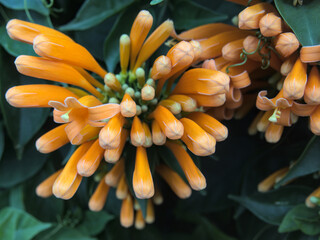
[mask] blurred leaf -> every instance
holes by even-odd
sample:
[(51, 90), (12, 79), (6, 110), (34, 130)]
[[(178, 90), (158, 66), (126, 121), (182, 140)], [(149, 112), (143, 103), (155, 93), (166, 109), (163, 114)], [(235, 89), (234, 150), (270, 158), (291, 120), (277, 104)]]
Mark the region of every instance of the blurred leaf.
[(287, 239), (287, 234), (280, 234), (277, 232), (277, 228), (270, 225), (265, 225), (265, 226), (258, 231), (258, 233), (251, 239), (258, 240), (290, 240), (292, 239)]
[[(5, 125), (8, 133), (11, 139), (14, 143), (14, 147), (22, 153), (22, 149), (42, 126), (46, 119), (49, 113), (49, 109), (42, 108), (34, 109), (28, 109), (24, 108), (20, 109), (12, 107), (6, 102), (5, 95), (6, 92), (10, 87), (22, 84), (28, 83), (30, 78), (21, 75), (17, 72), (14, 64), (13, 63), (14, 59), (7, 54), (3, 50), (0, 53), (0, 60), (1, 64), (0, 71), (0, 91), (1, 95), (0, 100), (0, 105), (3, 115)], [(35, 81), (42, 83), (45, 81), (39, 79)]]
[(42, 168), (46, 161), (47, 155), (39, 153), (35, 148), (33, 143), (29, 143), (26, 147), (22, 160), (18, 159), (14, 150), (11, 146), (7, 146), (3, 156), (2, 162), (1, 160), (0, 165), (0, 187), (5, 188), (9, 188), (26, 180), (34, 175)]
[(305, 149), (298, 159), (296, 163), (291, 167), (289, 171), (275, 186), (275, 188), (277, 188), (293, 179), (315, 172), (320, 170), (320, 163), (319, 159), (320, 153), (320, 137), (314, 136), (309, 142)]
[(4, 208), (4, 207), (9, 205), (9, 190), (1, 190), (0, 193), (0, 209)]
[(288, 212), (283, 219), (280, 226), (279, 227), (279, 232), (281, 233), (286, 232), (290, 232), (298, 230), (300, 230), (306, 234), (311, 235), (315, 235), (320, 233), (320, 222), (319, 209), (309, 208), (304, 205), (306, 204), (300, 204), (295, 207)]
[[(57, 225), (56, 227), (49, 230), (46, 234), (42, 234), (41, 237), (35, 239), (41, 240), (45, 239), (52, 240), (92, 240), (98, 240), (95, 238), (91, 238), (91, 237), (84, 234), (83, 234), (75, 229), (70, 227), (62, 227), (61, 229), (61, 225)], [(47, 237), (50, 236), (49, 238)]]
[(0, 239), (9, 240), (28, 240), (32, 239), (35, 235), (51, 226), (51, 224), (47, 223), (43, 223), (39, 221), (32, 216), (25, 212), (21, 210), (10, 207), (0, 210)]
[(283, 188), (272, 191), (265, 193), (256, 193), (249, 196), (230, 196), (230, 198), (240, 203), (241, 204), (262, 220), (268, 223), (275, 225), (279, 225), (286, 213), (296, 205), (303, 202), (310, 192), (309, 188), (297, 186), (288, 186)]
[(86, 0), (84, 4), (82, 5), (75, 18), (70, 22), (60, 27), (60, 30), (64, 31), (85, 30), (94, 26), (102, 22), (106, 19), (126, 8), (134, 2), (134, 0), (110, 0), (106, 1), (96, 0)]
[(318, 236), (308, 236), (300, 232), (296, 232), (298, 231), (290, 233), (289, 233), (285, 239), (283, 240), (319, 240)]
[(133, 174), (135, 166), (136, 147), (130, 144), (127, 144), (125, 147), (126, 151), (125, 159), (125, 170), (127, 183), (130, 191), (132, 195), (138, 201), (140, 208), (142, 211), (144, 218), (146, 217), (147, 205), (147, 199), (142, 199), (136, 198), (133, 188), (133, 183), (132, 185), (133, 178)]
[(9, 195), (10, 206), (15, 208), (23, 210), (25, 209), (23, 199), (24, 201), (23, 185), (21, 184), (19, 185), (14, 187), (10, 189), (10, 197)]
[(104, 211), (97, 212), (87, 211), (86, 211), (84, 216), (84, 220), (77, 226), (77, 230), (78, 230), (83, 233), (92, 236), (98, 234), (104, 229), (106, 224), (113, 219), (114, 219), (114, 216)]
[(193, 28), (201, 25), (225, 20), (229, 17), (227, 15), (219, 13), (204, 7), (200, 5), (195, 2), (183, 0), (181, 1), (173, 1), (173, 11), (172, 16), (175, 28), (180, 30), (185, 29)]
[[(49, 16), (50, 12), (48, 8), (45, 7), (42, 0), (0, 0), (0, 3), (4, 5), (5, 7), (16, 10), (23, 10), (26, 8), (30, 10), (33, 10), (39, 13), (40, 14), (47, 16)], [(26, 2), (26, 7), (25, 5)]]
[(121, 35), (124, 34), (130, 34), (130, 30), (133, 22), (138, 13), (137, 9), (130, 8), (120, 14), (119, 15), (110, 32), (106, 38), (104, 42), (104, 48), (103, 50), (104, 54), (104, 58), (107, 68), (109, 72), (114, 72), (115, 69), (118, 63), (120, 58), (119, 47), (119, 40)]
[(318, 19), (320, 8), (319, 2), (315, 0), (305, 1), (302, 6), (293, 6), (292, 0), (275, 0), (276, 7), (283, 18), (293, 31), (297, 37), (300, 43), (304, 46), (319, 45), (320, 43), (320, 35), (318, 23), (315, 19)]
[(4, 130), (5, 131), (3, 127), (3, 122), (0, 122), (0, 161), (1, 161), (4, 150), (5, 144), (5, 134)]
[(150, 5), (156, 5), (161, 3), (165, 0), (152, 0), (150, 3)]

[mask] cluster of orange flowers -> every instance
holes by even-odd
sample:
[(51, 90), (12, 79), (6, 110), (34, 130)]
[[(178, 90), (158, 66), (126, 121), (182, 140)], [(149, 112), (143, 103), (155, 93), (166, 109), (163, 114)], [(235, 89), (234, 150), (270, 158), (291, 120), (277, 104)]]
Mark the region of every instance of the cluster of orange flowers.
[[(83, 178), (95, 175), (101, 180), (89, 201), (89, 209), (99, 211), (104, 207), (110, 187), (116, 188), (116, 197), (122, 201), (120, 221), (123, 226), (128, 227), (134, 225), (139, 229), (154, 221), (154, 204), (161, 204), (163, 200), (159, 187), (153, 183), (153, 174), (159, 174), (179, 198), (188, 198), (191, 194), (191, 189), (199, 191), (206, 187), (206, 180), (192, 159), (188, 151), (198, 156), (208, 156), (215, 152), (216, 141), (223, 141), (228, 136), (228, 129), (218, 121), (243, 117), (255, 104), (261, 111), (250, 126), (249, 133), (265, 132), (267, 142), (278, 142), (285, 126), (289, 126), (297, 120), (298, 116), (309, 116), (312, 133), (319, 134), (320, 102), (320, 77), (317, 67), (313, 66), (307, 78), (307, 63), (320, 61), (320, 46), (302, 48), (299, 55), (299, 41), (270, 3), (258, 3), (243, 10), (238, 17), (239, 28), (221, 23), (206, 24), (176, 35), (173, 22), (168, 20), (163, 23), (148, 36), (154, 20), (149, 12), (144, 10), (139, 13), (132, 26), (130, 35), (123, 34), (120, 38), (120, 70), (118, 74), (108, 73), (101, 67), (87, 50), (62, 33), (46, 27), (19, 20), (11, 20), (7, 25), (7, 31), (11, 38), (31, 44), (39, 57), (29, 56), (19, 56), (15, 62), (18, 71), (24, 75), (59, 82), (62, 86), (45, 84), (16, 86), (8, 90), (6, 98), (11, 105), (17, 107), (53, 107), (54, 122), (63, 124), (48, 132), (37, 140), (36, 147), (41, 153), (50, 153), (68, 143), (79, 146), (62, 169), (52, 175), (37, 187), (37, 194), (43, 197), (54, 196), (67, 200), (75, 194)], [(158, 162), (148, 158), (151, 147), (163, 145), (174, 155), (185, 176), (178, 175), (162, 158)], [(158, 56), (150, 69), (146, 69), (144, 62), (170, 37), (176, 39), (167, 42), (173, 46), (166, 55)], [(256, 92), (268, 86), (267, 82), (259, 80), (272, 75), (280, 92), (274, 98), (268, 99), (266, 91)], [(129, 156), (128, 143), (136, 147), (133, 175), (131, 179), (125, 171)], [(287, 172), (280, 171), (267, 187), (260, 185), (259, 189), (270, 189), (279, 175)], [(149, 199), (144, 213), (137, 199)], [(89, 73), (94, 73), (104, 80), (104, 85)], [(106, 166), (104, 159), (112, 168)]]

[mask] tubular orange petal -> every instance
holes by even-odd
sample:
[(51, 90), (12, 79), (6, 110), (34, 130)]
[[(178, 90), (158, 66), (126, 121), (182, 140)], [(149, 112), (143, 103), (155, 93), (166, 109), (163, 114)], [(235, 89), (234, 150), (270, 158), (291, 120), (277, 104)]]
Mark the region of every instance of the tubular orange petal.
[[(69, 195), (70, 191), (73, 192), (72, 186), (75, 184), (76, 187), (77, 183), (76, 185), (76, 179), (80, 180), (79, 179), (77, 172), (77, 166), (78, 162), (82, 156), (86, 153), (93, 143), (93, 141), (92, 141), (85, 143), (78, 147), (77, 149), (72, 155), (63, 169), (61, 173), (58, 177), (54, 183), (53, 188), (53, 194), (58, 198), (64, 198)], [(80, 185), (81, 180), (81, 178), (79, 183)]]
[(300, 55), (301, 61), (305, 63), (317, 62), (320, 61), (320, 45), (316, 45), (314, 46), (304, 46), (301, 48)]
[(161, 205), (163, 202), (163, 197), (161, 192), (159, 188), (159, 186), (158, 188), (156, 184), (155, 186), (155, 193), (152, 200), (153, 200), (153, 203), (157, 205)]
[(130, 68), (133, 69), (137, 56), (145, 39), (147, 36), (152, 26), (153, 22), (153, 18), (151, 14), (147, 11), (145, 10), (141, 10), (143, 11), (140, 11), (135, 20), (132, 26), (130, 34), (131, 45), (130, 54)]
[(283, 76), (287, 76), (291, 71), (298, 57), (297, 54), (293, 54), (289, 57), (283, 62), (281, 66), (280, 71)]
[(155, 145), (161, 145), (165, 144), (166, 140), (166, 135), (162, 131), (160, 127), (160, 126), (156, 120), (153, 120), (152, 123), (152, 140)]
[(164, 165), (158, 165), (156, 169), (159, 174), (167, 183), (171, 189), (179, 198), (184, 199), (190, 197), (190, 196), (192, 192), (190, 188), (177, 173), (168, 167)]
[(127, 137), (128, 139), (129, 131), (126, 129), (122, 129), (121, 134), (119, 147), (114, 149), (106, 149), (104, 154), (105, 160), (106, 162), (113, 163), (118, 161), (119, 160), (122, 153), (125, 145), (126, 143)]
[(307, 66), (306, 64), (301, 62), (300, 58), (298, 58), (293, 67), (292, 70), (287, 76), (284, 81), (283, 90), (283, 95), (285, 98), (292, 99), (299, 99), (303, 97), (307, 81)]
[(120, 61), (121, 71), (124, 75), (127, 71), (128, 65), (129, 64), (130, 52), (130, 38), (128, 35), (124, 34), (122, 35), (121, 35), (119, 44), (120, 46)]
[(283, 132), (284, 126), (275, 124), (274, 123), (270, 123), (266, 130), (265, 137), (267, 142), (271, 143), (275, 143), (279, 141), (281, 137)]
[(145, 222), (142, 211), (141, 209), (138, 209), (136, 213), (135, 222), (135, 228), (139, 230), (140, 230), (144, 229), (145, 225)]
[(132, 117), (136, 115), (136, 104), (135, 102), (128, 93), (125, 93), (125, 94), (121, 102), (120, 106), (120, 110), (123, 117)]
[(185, 95), (172, 95), (168, 97), (168, 99), (172, 100), (180, 104), (182, 109), (182, 111), (189, 112), (194, 112), (197, 107), (197, 103), (194, 99), (189, 96)]
[(59, 82), (70, 84), (81, 87), (98, 97), (98, 98), (103, 99), (103, 95), (94, 88), (79, 72), (72, 67), (68, 65), (61, 62), (57, 62), (42, 58), (43, 57), (38, 57), (21, 55), (14, 61), (18, 71), (22, 74), (33, 77)]
[(36, 189), (36, 194), (41, 197), (44, 198), (46, 198), (52, 196), (52, 188), (54, 183), (56, 179), (62, 171), (62, 169), (54, 173), (38, 185)]
[(97, 139), (88, 150), (82, 157), (79, 161), (77, 165), (77, 173), (83, 176), (88, 177), (94, 174), (98, 167), (103, 157), (104, 151), (103, 147), (102, 149), (99, 143), (99, 139)]
[(120, 179), (119, 184), (117, 186), (116, 193), (116, 197), (119, 199), (125, 199), (129, 193), (128, 190), (128, 186), (126, 182), (126, 178), (125, 174), (123, 174)]
[(159, 105), (160, 105), (165, 107), (172, 112), (172, 114), (176, 115), (180, 113), (182, 109), (180, 103), (177, 102), (171, 99), (166, 99), (161, 101), (160, 100)]
[(133, 181), (132, 179), (133, 188), (137, 198), (143, 199), (150, 198), (154, 195), (154, 186), (152, 176), (151, 174), (148, 160), (146, 150), (144, 147), (137, 147), (136, 154), (135, 166), (133, 174)]
[(53, 35), (67, 40), (72, 42), (73, 40), (64, 34), (58, 31), (51, 28), (36, 24), (16, 19), (13, 19), (8, 22), (6, 27), (8, 34), (12, 39), (27, 43), (32, 44), (35, 37), (41, 34), (46, 35)]
[(192, 94), (190, 94), (187, 96), (194, 98), (192, 99), (196, 100), (198, 106), (209, 107), (216, 107), (221, 106), (225, 103), (226, 99), (226, 94), (221, 94), (211, 95), (207, 96), (209, 95)]
[[(98, 137), (101, 128), (95, 127), (89, 126), (91, 125), (87, 125), (82, 128), (79, 133), (75, 135), (69, 134), (68, 137), (71, 143), (71, 144), (78, 145), (79, 145), (90, 140)], [(66, 131), (67, 133), (67, 130)]]
[(172, 66), (170, 58), (162, 55), (163, 56), (159, 56), (154, 62), (151, 72), (151, 78), (155, 80), (156, 80), (165, 76), (171, 72)]
[(171, 142), (167, 142), (166, 145), (172, 152), (179, 163), (190, 185), (192, 189), (199, 191), (205, 188), (206, 188), (206, 180), (202, 173), (201, 172), (194, 163), (192, 159), (186, 151), (181, 145)]
[(233, 61), (240, 61), (240, 54), (242, 53), (243, 45), (243, 40), (245, 39), (238, 39), (233, 41), (232, 41), (223, 46), (222, 51), (222, 55), (226, 60)]
[(292, 112), (298, 116), (309, 116), (317, 109), (317, 105), (302, 104), (296, 103), (298, 102), (293, 102), (292, 109), (291, 107)]
[(113, 90), (117, 92), (121, 92), (122, 90), (122, 89), (121, 85), (119, 81), (113, 73), (107, 73), (104, 78), (104, 81), (107, 86)]
[(187, 146), (190, 151), (199, 156), (207, 156), (213, 154), (215, 151), (215, 146), (216, 142), (215, 138), (204, 130), (197, 124), (193, 121), (189, 119), (185, 118), (183, 118), (179, 120), (183, 124), (184, 128), (184, 133), (181, 139)]
[(58, 86), (43, 84), (36, 85), (35, 83), (31, 85), (26, 85), (16, 86), (9, 89), (6, 94), (6, 99), (11, 106), (18, 107), (50, 107), (49, 101), (54, 101), (63, 102), (67, 97), (71, 97), (78, 98), (75, 94), (68, 90), (62, 87)]
[(77, 175), (74, 182), (73, 183), (69, 189), (61, 198), (65, 200), (67, 200), (73, 197), (80, 185), (82, 180), (82, 176), (78, 175)]
[(196, 94), (211, 95), (223, 93), (227, 92), (229, 89), (229, 84), (230, 80), (228, 75), (222, 72), (213, 70), (200, 68), (195, 68), (197, 69), (192, 69), (184, 73), (177, 84), (172, 93), (173, 94)]
[(313, 133), (317, 135), (320, 135), (320, 107), (318, 106), (310, 116), (310, 128)]
[(142, 124), (143, 130), (144, 128), (145, 137), (145, 141), (143, 145), (143, 147), (148, 148), (146, 147), (151, 147), (152, 145), (152, 138), (151, 134), (150, 129), (147, 123), (143, 122)]
[(91, 76), (87, 71), (80, 67), (73, 66), (88, 82), (94, 86), (103, 90), (104, 89), (104, 85), (100, 82)]
[(273, 113), (273, 112), (271, 109), (270, 111), (264, 112), (263, 116), (260, 118), (257, 124), (257, 130), (260, 132), (265, 132), (268, 127), (270, 124), (270, 123), (269, 119)]
[(135, 72), (137, 68), (141, 66), (160, 46), (170, 35), (173, 30), (173, 23), (171, 20), (167, 20), (158, 27), (147, 39), (141, 48), (133, 69), (133, 72)]
[(261, 182), (259, 183), (258, 187), (258, 191), (261, 192), (266, 192), (272, 189), (276, 182), (280, 180), (284, 175), (286, 175), (289, 170), (289, 167), (285, 167), (285, 168), (280, 169), (273, 173)]
[(109, 185), (109, 186), (116, 187), (119, 182), (121, 177), (124, 172), (124, 161), (125, 161), (122, 157), (114, 166), (105, 176), (105, 183)]
[(276, 12), (276, 9), (269, 3), (259, 3), (252, 6), (246, 8), (241, 12), (238, 14), (239, 21), (238, 25), (240, 29), (258, 29), (259, 27), (259, 23), (262, 17), (266, 14), (270, 12)]
[(104, 178), (102, 178), (99, 183), (95, 191), (91, 197), (89, 201), (89, 209), (92, 211), (96, 211), (94, 212), (100, 211), (102, 210), (106, 202), (107, 197), (109, 192), (110, 187), (105, 183)]
[(283, 90), (281, 90), (277, 95), (277, 96), (271, 99), (270, 99), (266, 97), (267, 93), (267, 91), (260, 91), (257, 98), (256, 103), (257, 108), (264, 111), (268, 111), (274, 109), (278, 107), (281, 108), (288, 108), (292, 106), (293, 102), (292, 100), (289, 100), (283, 97)]
[(277, 52), (281, 54), (281, 56), (286, 57), (290, 56), (293, 53), (298, 49), (300, 44), (294, 33), (289, 32), (287, 33), (281, 33), (275, 40), (275, 47), (277, 51)]
[(132, 123), (130, 137), (132, 145), (136, 146), (136, 147), (144, 145), (146, 137), (144, 129), (140, 120), (139, 117), (135, 116)]
[(164, 107), (160, 105), (159, 105), (151, 115), (150, 117), (155, 119), (159, 125), (161, 129), (169, 139), (180, 139), (183, 134), (184, 129), (182, 123), (174, 117), (174, 116), (169, 110)]
[(304, 98), (305, 102), (308, 104), (320, 104), (320, 75), (318, 70), (316, 66), (313, 66), (309, 74), (307, 84), (305, 89)]
[(195, 112), (187, 115), (187, 118), (189, 118), (195, 122), (202, 128), (216, 139), (216, 141), (222, 141), (226, 139), (228, 135), (228, 129), (216, 119), (205, 113), (199, 112)]
[(49, 153), (54, 151), (66, 144), (70, 142), (65, 131), (66, 124), (57, 127), (51, 130), (45, 134), (40, 137), (36, 142), (36, 147), (39, 152), (44, 153)]
[(55, 36), (43, 35), (38, 35), (34, 40), (33, 44), (35, 52), (39, 55), (46, 58), (53, 59), (57, 61), (61, 61), (68, 64), (81, 67), (96, 73), (102, 77), (103, 79), (107, 72), (103, 69), (101, 67), (96, 61), (93, 57), (85, 48), (78, 44), (69, 40)]
[(146, 220), (145, 218), (146, 223), (150, 224), (154, 222), (155, 220), (154, 206), (151, 199), (148, 199), (147, 205)]
[(118, 114), (111, 118), (108, 123), (104, 126), (100, 132), (99, 137), (101, 147), (107, 149), (114, 149), (119, 147), (120, 143), (122, 127), (123, 127), (125, 120), (122, 115), (119, 112)]
[(127, 228), (132, 226), (134, 222), (134, 211), (132, 197), (128, 194), (127, 196), (122, 202), (120, 216), (120, 222), (122, 226)]

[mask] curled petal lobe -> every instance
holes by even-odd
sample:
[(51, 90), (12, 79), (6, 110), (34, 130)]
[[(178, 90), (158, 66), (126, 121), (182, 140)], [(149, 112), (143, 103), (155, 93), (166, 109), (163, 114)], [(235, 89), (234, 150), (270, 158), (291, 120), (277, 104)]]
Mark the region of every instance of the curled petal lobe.
[(281, 90), (275, 98), (270, 99), (266, 97), (267, 93), (267, 91), (260, 91), (257, 98), (256, 104), (257, 108), (264, 111), (268, 111), (277, 107), (283, 108), (287, 108), (292, 106), (293, 103), (294, 102), (283, 97), (283, 90)]

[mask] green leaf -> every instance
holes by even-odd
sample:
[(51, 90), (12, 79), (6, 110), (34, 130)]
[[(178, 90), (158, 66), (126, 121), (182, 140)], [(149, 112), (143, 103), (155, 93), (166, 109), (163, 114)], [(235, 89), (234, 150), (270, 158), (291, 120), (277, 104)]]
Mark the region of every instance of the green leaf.
[(230, 198), (238, 202), (249, 210), (259, 218), (264, 221), (271, 224), (276, 225), (280, 225), (281, 222), (286, 213), (293, 208), (296, 204), (303, 203), (306, 198), (310, 192), (309, 188), (297, 186), (288, 186), (283, 188), (272, 191), (265, 193), (256, 193), (249, 196), (230, 196)]
[(16, 155), (15, 151), (12, 146), (7, 146), (3, 156), (2, 162), (1, 160), (0, 164), (0, 187), (5, 188), (9, 188), (24, 181), (28, 179), (34, 175), (42, 168), (46, 161), (47, 155), (39, 153), (36, 149), (33, 143), (29, 143), (31, 144), (26, 145), (26, 149), (23, 156), (22, 160), (19, 160)]
[(283, 185), (291, 180), (320, 170), (320, 163), (319, 159), (320, 153), (320, 137), (314, 136), (309, 142), (305, 149), (298, 159), (295, 165), (292, 166), (289, 171), (284, 178), (283, 178), (275, 185), (275, 189)]
[[(49, 16), (50, 12), (48, 8), (45, 7), (42, 0), (0, 0), (0, 3), (4, 5), (5, 7), (16, 10), (23, 10), (26, 8), (30, 10), (33, 10), (39, 13), (40, 14), (47, 16)], [(25, 4), (26, 2), (26, 6)]]
[(290, 232), (298, 230), (300, 230), (306, 234), (311, 235), (316, 235), (320, 233), (320, 219), (319, 212), (318, 214), (319, 209), (309, 208), (304, 205), (306, 204), (300, 204), (295, 207), (288, 212), (282, 221), (280, 226), (279, 227), (279, 232), (283, 233), (284, 232)]
[(32, 216), (25, 212), (21, 210), (10, 207), (0, 210), (0, 239), (11, 240), (29, 240), (31, 239), (40, 232), (50, 227), (52, 225), (48, 223), (43, 223), (39, 221)]
[(77, 230), (73, 228), (69, 227), (62, 227), (62, 225), (58, 225), (51, 229), (45, 234), (41, 234), (41, 238), (40, 236), (35, 239), (40, 240), (44, 239), (53, 240), (97, 240), (96, 238), (91, 238), (90, 236), (83, 234)]
[(0, 161), (1, 161), (4, 150), (5, 144), (5, 134), (3, 126), (3, 124), (4, 123), (0, 122)]
[(156, 5), (161, 3), (165, 0), (152, 0), (150, 3), (150, 5)]
[(314, 20), (318, 19), (320, 8), (319, 2), (315, 0), (305, 1), (302, 6), (298, 6), (294, 7), (292, 0), (275, 0), (276, 7), (283, 18), (293, 31), (302, 45), (305, 46), (320, 45), (320, 35), (318, 22)]
[(132, 182), (134, 169), (135, 165), (136, 148), (131, 145), (132, 144), (127, 144), (125, 147), (126, 151), (125, 160), (125, 170), (127, 183), (130, 191), (132, 195), (138, 201), (140, 208), (142, 211), (144, 217), (146, 217), (147, 207), (147, 199), (142, 199), (136, 198), (133, 188)]
[(187, 29), (199, 26), (200, 25), (226, 20), (228, 17), (227, 15), (219, 13), (204, 7), (200, 5), (195, 2), (183, 0), (181, 1), (174, 1), (172, 17), (176, 29)]
[(123, 12), (119, 15), (110, 32), (106, 38), (104, 42), (104, 48), (103, 50), (104, 54), (104, 58), (107, 68), (109, 72), (114, 72), (114, 71), (116, 67), (119, 62), (120, 57), (119, 48), (119, 40), (121, 35), (124, 34), (130, 34), (130, 30), (133, 22), (138, 13), (137, 9), (130, 8), (129, 9)]
[(126, 8), (134, 2), (134, 0), (110, 0), (106, 1), (96, 0), (86, 0), (78, 12), (75, 18), (70, 22), (60, 27), (60, 30), (64, 31), (85, 30), (92, 27), (97, 25), (105, 20), (110, 17), (116, 14), (122, 10)]
[[(15, 149), (19, 150), (21, 155), (23, 148), (38, 131), (42, 126), (47, 118), (50, 109), (48, 108), (29, 109), (25, 108), (20, 109), (12, 107), (7, 103), (5, 98), (5, 94), (8, 89), (13, 86), (29, 83), (31, 78), (28, 78), (19, 74), (16, 70), (14, 63), (14, 58), (10, 57), (8, 54), (3, 51), (0, 51), (0, 59), (1, 63), (0, 70), (0, 105), (3, 115), (5, 126), (10, 137), (14, 144)], [(33, 80), (39, 83), (43, 83), (43, 80)]]
[(24, 205), (24, 201), (23, 185), (21, 184), (19, 185), (14, 187), (10, 189), (9, 202), (10, 200), (10, 206), (15, 208), (23, 210), (25, 209)]
[(86, 211), (84, 216), (84, 220), (77, 226), (77, 230), (78, 230), (83, 233), (92, 236), (98, 234), (104, 229), (106, 224), (113, 219), (114, 219), (114, 216), (104, 211), (97, 212), (87, 211)]

